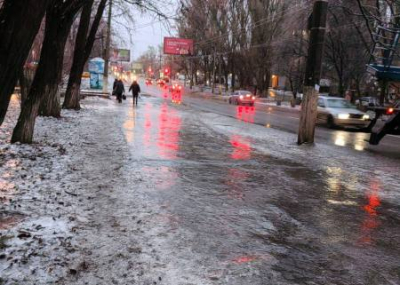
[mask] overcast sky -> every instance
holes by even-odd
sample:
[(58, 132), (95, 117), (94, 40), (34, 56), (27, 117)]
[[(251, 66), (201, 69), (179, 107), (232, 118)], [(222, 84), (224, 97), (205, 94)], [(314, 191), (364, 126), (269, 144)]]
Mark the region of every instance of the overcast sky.
[[(147, 50), (148, 46), (154, 46), (156, 47), (162, 43), (165, 36), (175, 36), (175, 31), (173, 27), (175, 23), (171, 18), (169, 21), (171, 28), (167, 30), (165, 20), (162, 21), (153, 14), (149, 13), (143, 14), (136, 11), (132, 11), (135, 19), (135, 24), (133, 25), (120, 17), (116, 17), (113, 21), (113, 30), (114, 34), (118, 34), (118, 37), (114, 37), (113, 41), (118, 44), (119, 48), (131, 49), (131, 61), (137, 58)], [(161, 8), (163, 13), (168, 16), (174, 16), (176, 12), (178, 0), (166, 0)], [(129, 30), (125, 27), (125, 26), (129, 26)], [(170, 1), (170, 3), (166, 2)]]

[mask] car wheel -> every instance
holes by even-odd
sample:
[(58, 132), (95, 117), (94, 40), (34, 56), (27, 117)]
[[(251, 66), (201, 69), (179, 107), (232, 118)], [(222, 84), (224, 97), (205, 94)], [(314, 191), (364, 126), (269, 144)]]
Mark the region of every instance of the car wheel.
[(336, 126), (334, 122), (334, 118), (330, 115), (329, 117), (328, 115), (327, 122), (327, 127), (331, 129), (335, 129), (336, 127)]

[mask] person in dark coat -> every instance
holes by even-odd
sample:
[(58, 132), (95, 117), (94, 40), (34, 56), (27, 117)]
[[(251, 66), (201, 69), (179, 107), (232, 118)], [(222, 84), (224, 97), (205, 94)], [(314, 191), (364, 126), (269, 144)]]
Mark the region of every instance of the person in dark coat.
[(125, 88), (123, 83), (121, 79), (118, 79), (115, 85), (114, 91), (117, 97), (118, 102), (121, 103), (122, 103), (122, 95), (125, 91)]
[(134, 105), (138, 105), (138, 99), (140, 91), (141, 91), (140, 88), (139, 83), (138, 85), (137, 81), (134, 81), (131, 86), (130, 85), (129, 91), (132, 91), (133, 99), (133, 103)]
[[(118, 82), (118, 78), (115, 78), (114, 82), (113, 83), (113, 89), (112, 90), (114, 91)], [(115, 95), (114, 93), (113, 95)]]

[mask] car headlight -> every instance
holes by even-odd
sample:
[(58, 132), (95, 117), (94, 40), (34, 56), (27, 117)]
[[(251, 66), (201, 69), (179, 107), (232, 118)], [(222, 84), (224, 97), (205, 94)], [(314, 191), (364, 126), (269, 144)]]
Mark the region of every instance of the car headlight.
[(348, 114), (340, 114), (339, 113), (338, 118), (341, 119), (345, 120), (350, 118), (350, 115)]
[(369, 120), (370, 118), (371, 117), (367, 114), (364, 114), (363, 116), (363, 120)]
[(243, 94), (242, 96), (241, 94), (239, 98), (242, 100), (244, 98)]

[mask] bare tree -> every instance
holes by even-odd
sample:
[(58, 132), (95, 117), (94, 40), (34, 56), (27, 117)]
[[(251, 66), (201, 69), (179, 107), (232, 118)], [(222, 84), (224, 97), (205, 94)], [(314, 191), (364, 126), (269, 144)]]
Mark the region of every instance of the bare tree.
[(45, 13), (47, 5), (52, 1), (49, 0), (4, 0), (0, 10), (0, 87), (0, 125), (3, 123), (9, 104), (11, 96), (18, 78), (22, 71), (26, 59), (39, 28)]
[(60, 116), (60, 101), (58, 93), (58, 87), (61, 80), (65, 44), (72, 24), (75, 16), (83, 5), (84, 0), (69, 0), (65, 2), (62, 0), (56, 0), (53, 4), (48, 7), (46, 14), (46, 20), (45, 35), (39, 64), (27, 99), (23, 104), (19, 118), (12, 137), (12, 142), (32, 143), (35, 121), (41, 106), (41, 113), (44, 115), (58, 117)]
[(83, 70), (92, 50), (98, 28), (99, 28), (101, 18), (103, 14), (107, 1), (108, 0), (101, 0), (98, 5), (95, 17), (90, 28), (91, 14), (94, 0), (89, 0), (84, 6), (81, 14), (79, 26), (75, 44), (74, 55), (64, 102), (63, 107), (67, 109), (72, 109), (79, 110), (80, 106), (79, 102), (81, 81)]

